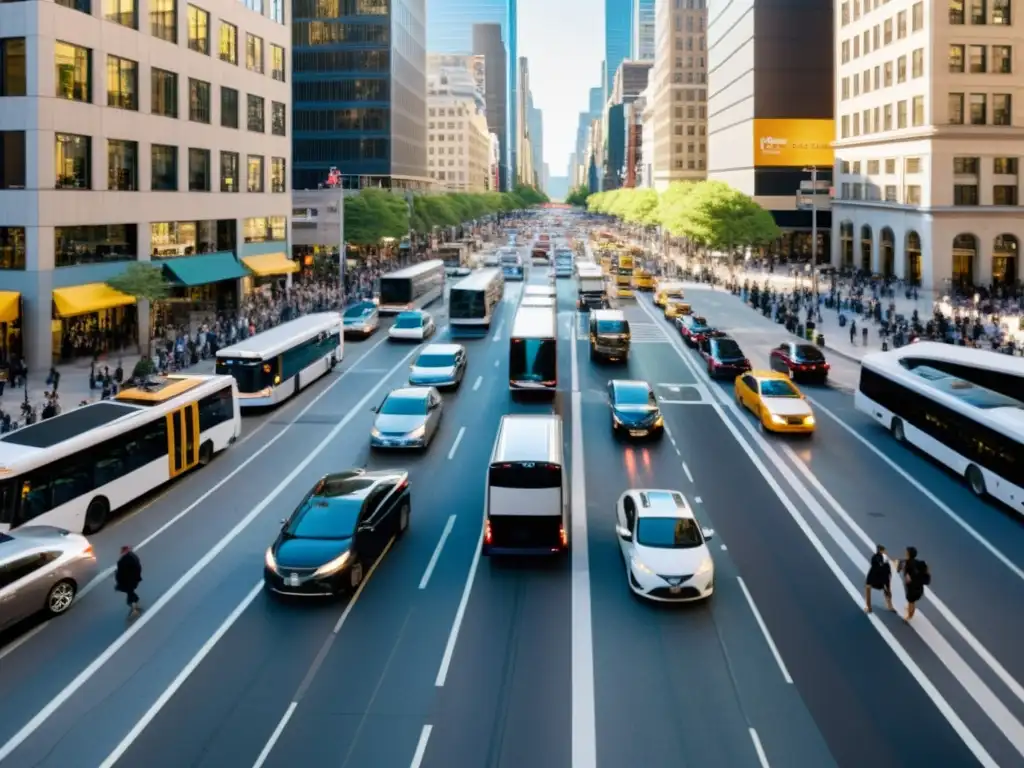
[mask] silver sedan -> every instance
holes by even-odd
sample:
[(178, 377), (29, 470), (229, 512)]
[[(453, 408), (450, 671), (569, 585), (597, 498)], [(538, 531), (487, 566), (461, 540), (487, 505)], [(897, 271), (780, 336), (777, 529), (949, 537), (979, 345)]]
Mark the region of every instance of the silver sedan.
[(466, 369), (467, 359), (465, 347), (458, 344), (430, 344), (423, 349), (411, 367), (409, 378), (409, 383), (414, 386), (457, 387), (461, 384)]
[(435, 436), (443, 414), (442, 397), (435, 387), (407, 387), (393, 390), (373, 412), (377, 414), (371, 432), (371, 449), (397, 449), (426, 448)]

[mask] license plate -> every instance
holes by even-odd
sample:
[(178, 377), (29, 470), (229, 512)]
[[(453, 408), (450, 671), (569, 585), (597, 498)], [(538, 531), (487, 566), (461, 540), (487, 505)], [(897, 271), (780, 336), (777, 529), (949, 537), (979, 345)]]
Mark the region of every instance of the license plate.
[(288, 578), (288, 585), (292, 587), (298, 587), (300, 584), (300, 580), (297, 574), (292, 573)]
[(682, 587), (680, 586), (671, 586), (669, 589), (670, 594), (679, 594), (681, 591)]
[(644, 436), (648, 433), (647, 432), (646, 430), (630, 430), (630, 435), (633, 436)]

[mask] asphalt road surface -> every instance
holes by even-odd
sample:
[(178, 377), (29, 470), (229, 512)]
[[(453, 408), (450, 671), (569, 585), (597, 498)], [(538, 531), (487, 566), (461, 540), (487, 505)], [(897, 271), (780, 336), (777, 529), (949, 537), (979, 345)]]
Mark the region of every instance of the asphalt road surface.
[[(24, 626), (0, 639), (0, 765), (16, 767), (266, 768), (710, 768), (1024, 765), (1024, 654), (1020, 654), (1024, 577), (1024, 530), (1007, 512), (976, 500), (956, 478), (897, 444), (853, 410), (856, 364), (834, 358), (832, 384), (807, 391), (818, 418), (818, 432), (809, 441), (766, 437), (733, 403), (730, 383), (709, 382), (702, 363), (643, 295), (623, 306), (633, 329), (633, 350), (625, 367), (590, 363), (571, 279), (559, 280), (559, 392), (553, 403), (511, 403), (507, 389), (507, 332), (523, 288), (512, 282), (487, 337), (466, 341), (470, 366), (462, 390), (446, 396), (439, 437), (423, 455), (370, 456), (371, 407), (404, 381), (417, 347), (387, 342), (385, 328), (365, 342), (348, 343), (342, 367), (270, 414), (245, 419), (243, 440), (209, 465), (177, 481), (93, 538), (102, 563), (112, 566), (121, 543), (141, 545), (145, 615), (130, 626), (109, 576), (96, 582), (71, 612), (52, 623)], [(260, 589), (263, 554), (286, 516), (320, 475), (344, 468), (397, 466), (411, 472), (413, 511), (409, 534), (384, 555), (355, 599), (342, 603), (292, 604), (271, 600)], [(573, 485), (573, 553), (566, 562), (498, 563), (479, 559), (485, 469), (502, 414), (553, 410), (562, 414)], [(676, 488), (689, 498), (703, 524), (716, 529), (717, 592), (708, 603), (667, 607), (641, 603), (628, 590), (614, 532), (614, 501), (629, 487)], [(912, 626), (882, 608), (865, 616), (861, 596), (866, 563), (876, 541), (897, 553), (914, 544), (931, 566), (935, 580)], [(670, 438), (655, 444), (621, 445), (610, 434), (605, 382), (614, 377), (649, 380), (660, 397)], [(784, 333), (723, 292), (694, 287), (688, 294), (696, 308), (736, 337), (757, 367)], [(448, 337), (443, 307), (436, 307), (441, 338)], [(530, 282), (549, 281), (535, 267)]]

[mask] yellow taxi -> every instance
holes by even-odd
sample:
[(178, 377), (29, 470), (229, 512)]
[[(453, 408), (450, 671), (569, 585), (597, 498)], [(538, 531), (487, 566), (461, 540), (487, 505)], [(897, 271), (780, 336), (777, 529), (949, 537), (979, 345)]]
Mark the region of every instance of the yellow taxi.
[(654, 303), (658, 306), (664, 308), (669, 299), (684, 299), (684, 293), (681, 284), (670, 282), (659, 282), (655, 288)]
[(673, 298), (669, 298), (664, 305), (664, 316), (668, 319), (674, 319), (678, 317), (689, 315), (693, 312), (690, 304), (680, 299)]
[(738, 404), (748, 409), (757, 416), (763, 430), (772, 432), (809, 434), (814, 432), (816, 423), (813, 412), (805, 397), (786, 375), (772, 371), (754, 370), (737, 377), (735, 381), (735, 396)]
[(644, 269), (636, 269), (633, 278), (633, 286), (636, 290), (647, 291), (653, 291), (655, 282), (652, 273)]

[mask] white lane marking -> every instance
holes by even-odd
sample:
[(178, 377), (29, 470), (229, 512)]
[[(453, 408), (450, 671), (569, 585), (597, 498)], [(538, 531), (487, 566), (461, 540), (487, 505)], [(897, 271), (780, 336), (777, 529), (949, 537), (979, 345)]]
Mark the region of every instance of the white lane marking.
[(348, 412), (317, 446), (272, 490), (268, 496), (242, 519), (165, 592), (158, 600), (65, 687), (58, 693), (9, 740), (0, 749), (0, 763), (4, 760), (39, 728), (69, 699), (99, 671), (179, 593), (212, 563), (214, 559), (284, 492), (290, 485), (330, 444), (357, 414), (361, 413), (387, 381), (399, 371), (418, 350), (416, 345), (355, 405)]
[(459, 430), (450, 450), (447, 457), (450, 461), (453, 459), (464, 435), (466, 430), (464, 426)]
[(749, 731), (753, 745), (758, 757), (761, 768), (770, 768), (766, 753), (756, 730), (750, 726)]
[[(358, 363), (388, 339), (383, 338), (373, 345), (312, 400), (279, 432), (272, 437), (237, 467), (205, 492), (194, 502), (185, 508), (158, 528), (153, 533), (133, 546), (137, 550), (144, 548), (203, 503), (211, 496), (230, 481), (282, 437), (314, 406), (348, 375), (353, 372)], [(78, 595), (79, 600), (90, 592), (101, 582), (112, 576), (117, 567), (112, 566), (104, 570), (85, 586)], [(270, 422), (269, 420), (258, 426), (257, 431)]]
[(422, 729), (412, 760), (410, 764), (410, 768), (420, 768), (423, 761), (429, 740), (432, 730), (432, 725), (426, 723)]
[(473, 385), (472, 388), (473, 391), (477, 391), (481, 385), (483, 380), (483, 376), (478, 376)]
[(700, 504), (702, 503), (702, 498), (698, 496), (694, 498), (695, 503)]
[(723, 551), (727, 551), (727, 547), (725, 544), (721, 544), (719, 548)]
[(686, 462), (682, 462), (682, 467), (686, 476), (690, 483), (694, 483), (694, 479), (690, 470)]
[(589, 568), (589, 548), (584, 461), (584, 445), (582, 423), (582, 396), (579, 386), (577, 335), (574, 328), (572, 335), (571, 353), (572, 403), (572, 429), (571, 482), (572, 486), (571, 593), (572, 597), (571, 614), (571, 714), (572, 740), (571, 744), (572, 768), (597, 768), (595, 693), (591, 594)]
[(451, 664), (459, 633), (474, 582), (481, 555), (483, 540), (483, 528), (481, 532), (457, 611), (452, 626), (435, 682), (435, 687), (443, 687)]
[(503, 328), (504, 324), (504, 319), (501, 319), (498, 324), (493, 335), (492, 340), (494, 342), (500, 341), (501, 337), (501, 332)]
[(285, 728), (292, 717), (299, 703), (293, 701), (289, 706), (254, 763), (252, 768), (262, 768), (280, 737), (283, 733)]
[[(791, 485), (811, 511), (817, 503), (807, 488), (799, 482), (781, 459), (777, 457), (744, 415), (715, 387), (711, 387), (711, 392), (716, 392), (723, 404), (713, 403), (716, 412), (741, 448), (775, 494), (842, 588), (860, 609), (863, 601), (862, 589), (854, 585), (797, 508), (795, 504), (751, 446), (751, 442), (757, 443), (783, 475), (789, 472)], [(875, 613), (866, 617), (883, 640), (916, 681), (977, 760), (986, 768), (1000, 768), (998, 764), (918, 664)], [(701, 382), (703, 373), (673, 340), (672, 346), (682, 361)], [(726, 416), (723, 406), (730, 407), (753, 440), (745, 438), (731, 419)], [(655, 316), (641, 302), (641, 308), (655, 321)], [(835, 528), (835, 524), (825, 515), (826, 529), (829, 523)]]
[(419, 583), (419, 589), (423, 590), (428, 586), (431, 576), (440, 556), (446, 542), (452, 531), (457, 516), (453, 514), (449, 516), (448, 520), (444, 529)]
[(48, 622), (44, 622), (25, 633), (7, 645), (0, 649), (0, 661), (7, 656), (29, 641), (47, 627)]
[[(928, 601), (985, 663), (1000, 680), (1020, 701), (1024, 702), (1024, 688), (958, 618), (938, 596), (934, 590), (929, 587), (928, 594)], [(814, 488), (860, 541), (867, 551), (872, 551), (876, 544), (829, 492), (810, 469), (789, 446), (783, 445), (783, 451), (808, 483)], [(918, 622), (917, 618), (924, 618), (920, 611), (911, 626), (917, 630), (931, 646), (933, 642), (942, 644), (946, 642), (937, 632), (931, 622), (926, 620)], [(862, 556), (854, 560), (866, 568), (866, 558)], [(898, 602), (902, 602), (898, 594), (893, 597)], [(934, 640), (930, 637), (933, 631), (935, 635)]]
[[(793, 684), (793, 680), (783, 659), (762, 616), (753, 599), (742, 577), (737, 576), (737, 581), (747, 601), (751, 611), (774, 658), (781, 672), (784, 679), (787, 684)], [(721, 549), (725, 549), (724, 543)]]
[(659, 405), (677, 405), (700, 406), (705, 406), (710, 404), (710, 403), (698, 400), (671, 400), (661, 399), (659, 401)]
[(663, 427), (666, 437), (667, 435), (673, 446), (676, 446), (676, 441), (670, 429), (667, 424)]
[(888, 456), (829, 409), (812, 398), (808, 397), (814, 405), (815, 409), (826, 414), (897, 473), (930, 501), (1015, 575), (1019, 579), (1024, 580), (1024, 570), (1014, 562), (922, 484)]
[(262, 578), (235, 608), (218, 628), (203, 644), (198, 651), (116, 747), (101, 764), (99, 768), (112, 768), (121, 758), (130, 747), (211, 651), (235, 622), (263, 590)]

